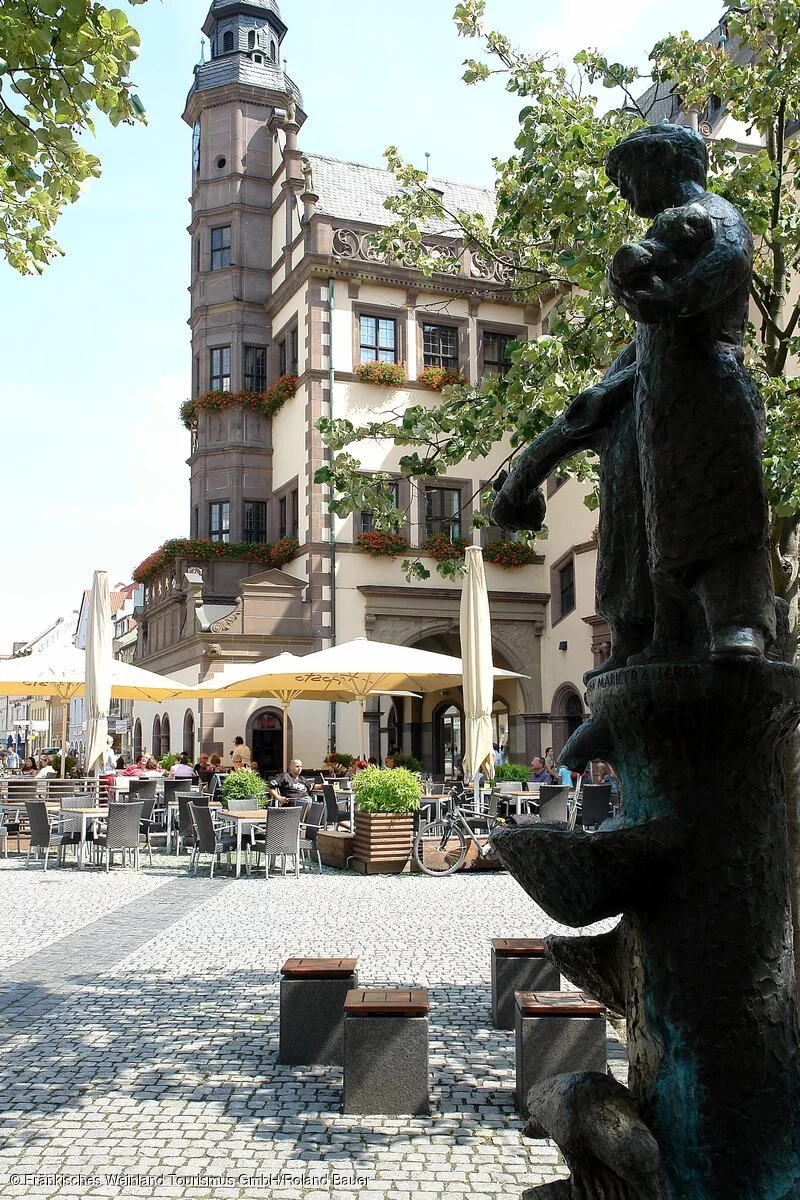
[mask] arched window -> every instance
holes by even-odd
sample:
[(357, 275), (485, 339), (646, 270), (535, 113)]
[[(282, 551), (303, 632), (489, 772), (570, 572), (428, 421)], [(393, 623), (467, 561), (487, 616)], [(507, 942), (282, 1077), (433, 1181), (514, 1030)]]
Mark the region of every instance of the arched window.
[(161, 720), (161, 726), (160, 749), (156, 752), (154, 749), (154, 753), (159, 757), (170, 753), (171, 734), (169, 717), (166, 713)]
[(448, 777), (454, 777), (459, 773), (463, 754), (462, 714), (459, 707), (451, 703), (447, 703), (439, 707), (434, 715), (434, 773)]
[(255, 31), (252, 30), (248, 32), (248, 49), (253, 49), (256, 44), (256, 36)]
[(195, 724), (194, 715), (191, 709), (187, 709), (184, 717), (183, 728), (183, 751), (188, 754), (191, 761), (194, 761), (195, 747)]
[(234, 35), (232, 31), (226, 31), (223, 36), (223, 53), (233, 52), (234, 48)]
[(137, 718), (134, 725), (133, 740), (133, 758), (135, 762), (142, 755), (142, 727), (141, 720)]
[(273, 62), (277, 61), (277, 50), (275, 41), (271, 39), (270, 44), (270, 58)]
[(567, 727), (567, 733), (568, 737), (572, 736), (582, 724), (584, 720), (584, 712), (581, 700), (578, 695), (574, 694), (567, 699), (565, 707), (565, 715)]
[(158, 758), (161, 752), (160, 748), (161, 744), (161, 718), (158, 714), (154, 719), (152, 733), (152, 746), (151, 753)]
[(507, 752), (509, 731), (509, 710), (507, 704), (499, 699), (494, 701), (492, 711), (493, 743), (502, 750)]
[(551, 725), (554, 750), (557, 756), (571, 735), (578, 729), (585, 719), (583, 704), (580, 695), (575, 687), (571, 684), (564, 684), (559, 688), (554, 696), (551, 707)]

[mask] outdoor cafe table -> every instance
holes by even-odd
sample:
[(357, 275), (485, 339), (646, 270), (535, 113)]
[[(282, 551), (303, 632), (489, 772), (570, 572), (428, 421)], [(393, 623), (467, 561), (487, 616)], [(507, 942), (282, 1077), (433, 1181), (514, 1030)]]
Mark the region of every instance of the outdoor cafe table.
[[(173, 815), (177, 815), (179, 806), (177, 798), (170, 799), (164, 806), (162, 797), (162, 802), (156, 810), (165, 813), (166, 829), (166, 843), (165, 848), (167, 853), (171, 852), (172, 844), (177, 822), (173, 819)], [(209, 801), (208, 808), (213, 812), (219, 812), (223, 809), (220, 801)], [(199, 792), (193, 793), (195, 799), (200, 799), (203, 793)], [(158, 829), (159, 834), (164, 831)]]
[(59, 817), (59, 825), (63, 823), (64, 818), (79, 817), (81, 822), (79, 852), (77, 856), (77, 868), (81, 871), (86, 863), (87, 829), (89, 820), (98, 820), (106, 810), (95, 807), (91, 808), (65, 809), (54, 803), (48, 803), (46, 807), (49, 813), (53, 813)]
[(266, 810), (262, 809), (240, 812), (232, 812), (228, 810), (224, 812), (224, 820), (234, 822), (236, 829), (236, 862), (235, 877), (240, 877), (241, 863), (242, 831), (244, 827), (263, 823), (266, 818)]

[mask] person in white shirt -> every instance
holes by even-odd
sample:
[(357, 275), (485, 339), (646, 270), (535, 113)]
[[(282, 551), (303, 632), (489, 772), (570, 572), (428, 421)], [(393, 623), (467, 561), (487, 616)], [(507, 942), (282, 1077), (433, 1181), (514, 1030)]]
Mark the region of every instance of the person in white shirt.
[(36, 774), (36, 778), (42, 778), (56, 775), (56, 770), (52, 767), (50, 758), (46, 755), (42, 757), (42, 765), (40, 769)]
[(104, 753), (102, 765), (102, 774), (115, 774), (116, 768), (117, 756), (113, 748), (113, 738), (109, 735), (106, 740), (106, 749)]
[(17, 770), (20, 766), (20, 758), (15, 749), (12, 747), (7, 750), (6, 757), (6, 768), (10, 770)]

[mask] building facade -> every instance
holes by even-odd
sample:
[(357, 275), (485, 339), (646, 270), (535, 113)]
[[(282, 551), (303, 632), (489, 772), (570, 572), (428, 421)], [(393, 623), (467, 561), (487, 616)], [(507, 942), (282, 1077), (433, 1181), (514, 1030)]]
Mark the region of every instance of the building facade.
[[(426, 368), (443, 368), (477, 384), (487, 371), (505, 371), (507, 344), (542, 333), (542, 310), (515, 300), (505, 273), (467, 245), (460, 250), (459, 270), (423, 274), (380, 257), (372, 242), (387, 219), (384, 201), (398, 186), (386, 170), (303, 152), (305, 115), (301, 93), (282, 68), (285, 25), (274, 0), (214, 0), (205, 24), (212, 57), (197, 67), (183, 117), (192, 130), (191, 263), (192, 402), (190, 406), (190, 540), (162, 548), (135, 573), (144, 586), (136, 662), (192, 683), (209, 680), (227, 663), (253, 662), (286, 650), (300, 654), (360, 636), (458, 654), (459, 587), (436, 577), (409, 584), (397, 558), (370, 556), (358, 536), (372, 530), (371, 512), (332, 518), (327, 487), (314, 479), (330, 458), (316, 425), (324, 415), (360, 421), (439, 402), (439, 393), (426, 384)], [(534, 561), (512, 569), (487, 561), (496, 663), (525, 677), (496, 689), (496, 737), (519, 762), (553, 743), (557, 748), (584, 717), (582, 675), (600, 655), (608, 633), (594, 613), (594, 523), (578, 484), (552, 482), (548, 517), (549, 539), (538, 543)], [(400, 470), (401, 451), (389, 444), (366, 443), (352, 448), (366, 474), (387, 473), (411, 552), (433, 569), (430, 538), (471, 539), (470, 515), (509, 451), (505, 445), (440, 477), (411, 485)], [(282, 713), (279, 703), (263, 700), (136, 705), (133, 746), (158, 752), (188, 748), (226, 753), (234, 735), (242, 734), (265, 771), (279, 766)], [(462, 697), (456, 689), (426, 697), (376, 701), (367, 715), (370, 752), (381, 759), (394, 741), (439, 774), (453, 770), (462, 749)], [(309, 764), (321, 762), (331, 745), (352, 752), (358, 747), (357, 706), (293, 705), (288, 744)], [(438, 181), (446, 206), (492, 214), (493, 195), (481, 189)], [(366, 363), (390, 364), (399, 371), (393, 386), (366, 381), (359, 369)], [(446, 228), (430, 228), (430, 244), (452, 247)], [(482, 533), (487, 550), (500, 531)]]

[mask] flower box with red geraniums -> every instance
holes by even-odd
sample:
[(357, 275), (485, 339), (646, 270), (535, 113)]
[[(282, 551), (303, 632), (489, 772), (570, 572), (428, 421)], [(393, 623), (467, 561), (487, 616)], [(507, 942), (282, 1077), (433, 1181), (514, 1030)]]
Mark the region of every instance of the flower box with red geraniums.
[(272, 387), (263, 392), (244, 390), (236, 392), (225, 392), (217, 390), (208, 391), (199, 396), (185, 401), (180, 407), (180, 417), (185, 427), (190, 430), (196, 427), (199, 411), (219, 412), (236, 406), (240, 406), (268, 417), (274, 416), (288, 399), (296, 394), (297, 377), (293, 375), (285, 375), (280, 377)]
[(406, 383), (407, 378), (405, 368), (402, 363), (395, 363), (375, 361), (371, 361), (358, 364), (355, 370), (355, 374), (360, 381), (385, 386), (401, 386)]
[(358, 533), (355, 544), (358, 548), (372, 557), (395, 557), (409, 552), (410, 546), (406, 537), (397, 532), (387, 532), (376, 530)]
[(447, 386), (455, 384), (466, 385), (467, 379), (463, 373), (439, 367), (425, 367), (419, 374), (418, 379), (419, 383), (434, 390), (441, 391)]
[(170, 539), (141, 563), (133, 573), (134, 582), (145, 584), (180, 558), (196, 561), (233, 560), (246, 560), (259, 562), (267, 568), (279, 568), (296, 556), (299, 544), (296, 538), (284, 538), (274, 544), (243, 542), (226, 543), (203, 539)]
[(431, 555), (437, 562), (456, 561), (463, 559), (469, 542), (462, 538), (451, 538), (445, 533), (440, 533), (426, 538), (420, 545), (420, 552)]
[(522, 543), (512, 541), (500, 540), (486, 546), (483, 552), (483, 557), (486, 562), (506, 568), (516, 568), (532, 564), (536, 559), (535, 547)]

